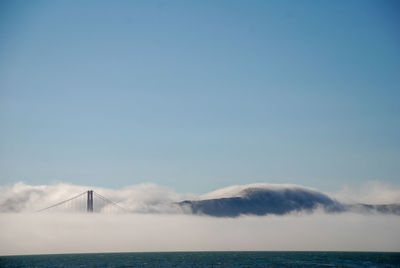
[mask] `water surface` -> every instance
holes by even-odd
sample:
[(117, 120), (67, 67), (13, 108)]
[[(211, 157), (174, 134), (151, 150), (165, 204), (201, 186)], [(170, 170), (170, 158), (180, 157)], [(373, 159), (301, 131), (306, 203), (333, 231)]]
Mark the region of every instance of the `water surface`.
[(360, 252), (165, 252), (161, 253), (125, 253), (81, 254), (40, 255), (10, 256), (6, 256), (0, 257), (0, 267), (400, 267), (400, 253)]

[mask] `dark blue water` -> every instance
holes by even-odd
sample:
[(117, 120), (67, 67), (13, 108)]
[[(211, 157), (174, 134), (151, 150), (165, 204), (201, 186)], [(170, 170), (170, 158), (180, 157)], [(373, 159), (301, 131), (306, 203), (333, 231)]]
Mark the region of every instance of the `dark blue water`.
[(118, 253), (96, 254), (72, 254), (50, 255), (12, 256), (6, 256), (0, 257), (0, 267), (400, 267), (400, 253), (332, 252), (176, 252), (170, 253)]

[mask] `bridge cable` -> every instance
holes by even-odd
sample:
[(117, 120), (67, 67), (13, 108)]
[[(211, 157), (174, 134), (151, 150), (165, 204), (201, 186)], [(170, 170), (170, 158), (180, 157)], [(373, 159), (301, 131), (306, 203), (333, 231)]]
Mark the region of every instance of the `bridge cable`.
[(95, 192), (94, 193), (95, 195), (99, 197), (105, 201), (110, 203), (126, 212), (130, 212), (124, 208), (116, 203), (101, 195)]
[(87, 191), (84, 192), (73, 197), (58, 203), (48, 207), (38, 210), (37, 212), (39, 212), (55, 207), (63, 204), (67, 202), (77, 198), (85, 194), (87, 194)]

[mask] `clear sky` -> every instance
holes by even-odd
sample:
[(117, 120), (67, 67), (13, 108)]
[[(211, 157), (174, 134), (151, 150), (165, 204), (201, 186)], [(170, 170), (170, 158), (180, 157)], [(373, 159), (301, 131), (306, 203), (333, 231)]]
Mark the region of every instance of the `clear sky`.
[(344, 185), (355, 186), (373, 180), (400, 186), (400, 5), (395, 1), (0, 1), (0, 184), (12, 184), (18, 181), (34, 184), (49, 184), (57, 181), (115, 188), (145, 182), (153, 182), (185, 192), (206, 192), (223, 186), (256, 182), (293, 183), (317, 188), (326, 191), (336, 191)]

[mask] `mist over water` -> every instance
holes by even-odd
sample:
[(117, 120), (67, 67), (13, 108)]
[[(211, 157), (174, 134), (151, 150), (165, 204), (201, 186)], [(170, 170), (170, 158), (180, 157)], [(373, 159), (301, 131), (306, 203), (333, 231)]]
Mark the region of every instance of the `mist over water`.
[[(37, 213), (38, 210), (86, 191), (89, 187), (65, 184), (34, 186), (18, 183), (12, 186), (0, 186), (0, 255), (28, 254), (102, 252), (187, 251), (317, 250), (358, 251), (400, 251), (400, 216), (392, 211), (382, 211), (364, 208), (356, 200), (350, 203), (343, 192), (335, 194), (322, 192), (305, 187), (292, 185), (256, 184), (229, 187), (201, 195), (177, 193), (171, 189), (154, 184), (144, 184), (126, 187), (118, 190), (95, 187), (91, 189), (107, 197), (126, 209), (130, 213), (63, 213), (59, 210), (50, 210)], [(391, 196), (384, 201), (396, 203), (400, 194), (396, 190), (380, 187), (381, 191), (371, 188), (375, 196)], [(219, 211), (217, 215), (211, 214), (209, 210)], [(359, 205), (356, 209), (348, 204)], [(197, 211), (193, 209), (193, 204), (197, 205)]]
[(348, 213), (338, 214), (327, 214), (319, 212), (310, 215), (298, 215), (229, 218), (219, 218), (203, 216), (185, 215), (129, 214), (108, 215), (102, 214), (36, 214), (23, 213), (1, 214), (0, 223), (0, 255), (25, 254), (103, 252), (158, 251), (219, 251), (262, 250), (327, 250), (350, 251), (400, 251), (400, 234), (397, 229), (400, 224), (400, 217), (391, 215), (390, 216), (366, 215)]

